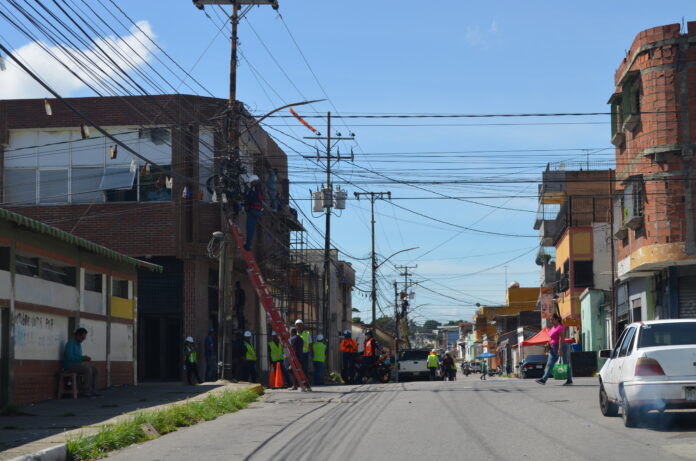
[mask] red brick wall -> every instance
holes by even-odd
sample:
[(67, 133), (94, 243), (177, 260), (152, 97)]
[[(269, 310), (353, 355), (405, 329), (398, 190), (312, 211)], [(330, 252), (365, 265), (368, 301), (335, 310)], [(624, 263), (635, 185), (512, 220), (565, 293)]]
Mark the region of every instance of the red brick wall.
[(133, 385), (133, 362), (117, 361), (111, 361), (111, 386), (126, 385)]
[[(636, 37), (628, 53), (615, 73), (616, 93), (623, 90), (619, 83), (626, 71), (641, 71), (642, 92), (640, 126), (633, 132), (627, 131), (624, 145), (616, 149), (617, 190), (623, 190), (622, 181), (633, 175), (645, 175), (644, 231), (642, 235), (629, 230), (628, 244), (618, 243), (619, 260), (627, 257), (642, 246), (686, 241), (686, 230), (684, 188), (684, 177), (681, 173), (685, 167), (682, 155), (674, 153), (667, 154), (664, 162), (655, 162), (652, 156), (640, 155), (645, 149), (678, 144), (684, 142), (680, 125), (679, 85), (680, 77), (677, 67), (679, 44), (654, 43), (678, 38), (680, 34), (680, 24), (671, 24), (641, 31)], [(696, 139), (696, 67), (687, 67), (691, 143)], [(696, 46), (691, 45), (685, 59), (693, 66), (696, 62)], [(665, 180), (655, 180), (646, 176), (660, 173), (672, 174)], [(688, 34), (696, 37), (696, 22), (689, 22)], [(640, 47), (652, 48), (638, 54)], [(696, 167), (696, 162), (692, 162), (692, 166)]]

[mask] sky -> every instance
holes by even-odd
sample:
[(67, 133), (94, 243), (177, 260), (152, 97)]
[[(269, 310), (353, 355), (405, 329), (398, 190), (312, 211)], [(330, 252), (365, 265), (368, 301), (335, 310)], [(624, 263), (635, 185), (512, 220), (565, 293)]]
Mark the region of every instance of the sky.
[[(324, 134), (327, 115), (447, 114), (607, 113), (615, 72), (636, 34), (647, 28), (696, 19), (693, 0), (656, 2), (640, 1), (535, 1), (457, 2), (281, 0), (278, 13), (267, 6), (252, 8), (239, 25), (238, 97), (257, 115), (292, 101), (328, 99), (296, 110)], [(379, 268), (379, 308), (387, 315), (393, 311), (393, 280), (404, 281), (394, 264), (413, 266), (414, 321), (471, 319), (477, 304), (504, 304), (506, 285), (516, 280), (523, 286), (538, 286), (541, 274), (534, 262), (539, 240), (533, 227), (538, 183), (547, 164), (568, 168), (613, 168), (614, 151), (610, 141), (609, 116), (457, 118), (354, 118), (333, 120), (334, 132), (355, 133), (355, 142), (343, 141), (337, 146), (343, 156), (353, 151), (355, 160), (333, 163), (334, 181), (350, 194), (346, 209), (332, 219), (332, 242), (357, 271), (353, 303), (363, 320), (370, 321), (370, 269), (370, 202), (353, 199), (353, 192), (391, 192), (392, 200), (375, 202), (375, 237)], [(130, 74), (149, 63), (159, 70), (176, 91), (227, 98), (229, 82), (229, 30), (219, 9), (210, 6), (202, 13), (187, 0), (119, 1), (118, 6), (139, 25), (125, 24), (119, 37), (109, 37), (116, 46), (134, 45), (142, 58), (123, 64)], [(323, 248), (324, 217), (311, 212), (309, 194), (325, 181), (323, 166), (301, 156), (316, 154), (314, 142), (300, 139), (312, 134), (295, 119), (271, 118), (264, 128), (288, 154), (292, 199), (301, 210), (311, 245)], [(16, 52), (65, 97), (94, 94), (0, 17), (0, 41)], [(43, 97), (44, 92), (10, 64), (0, 75), (0, 98)], [(182, 72), (168, 73), (163, 63), (173, 66), (158, 48), (142, 45), (145, 33), (196, 80), (182, 79)], [(99, 13), (124, 19), (108, 0), (89, 2)], [(65, 0), (68, 4), (85, 9), (84, 0)], [(394, 252), (417, 247), (388, 259)]]

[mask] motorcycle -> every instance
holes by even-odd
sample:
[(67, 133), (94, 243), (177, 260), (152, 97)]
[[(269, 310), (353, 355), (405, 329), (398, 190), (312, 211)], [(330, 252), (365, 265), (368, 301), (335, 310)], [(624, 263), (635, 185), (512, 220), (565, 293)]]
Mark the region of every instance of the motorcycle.
[(462, 372), (465, 376), (469, 376), (471, 373), (471, 369), (468, 364), (462, 364)]
[[(378, 356), (374, 363), (366, 370), (363, 382), (366, 382), (372, 379), (382, 383), (386, 383), (390, 381), (391, 377), (391, 360), (388, 354), (385, 353)], [(358, 371), (360, 367), (359, 361), (355, 364)], [(360, 361), (363, 359), (360, 356)]]
[(492, 368), (488, 370), (488, 375), (492, 377), (496, 375), (498, 376), (502, 376), (503, 374), (502, 367), (497, 367), (499, 368)]

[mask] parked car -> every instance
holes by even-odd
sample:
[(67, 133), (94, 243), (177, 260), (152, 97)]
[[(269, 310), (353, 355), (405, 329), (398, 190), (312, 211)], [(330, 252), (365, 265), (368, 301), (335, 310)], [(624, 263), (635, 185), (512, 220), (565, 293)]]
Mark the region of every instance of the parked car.
[(481, 362), (477, 361), (473, 361), (469, 362), (469, 365), (472, 373), (480, 373), (481, 371), (482, 365), (481, 367)]
[(696, 408), (696, 320), (679, 319), (681, 320), (659, 320), (633, 323), (627, 326), (619, 338), (613, 350), (600, 350), (600, 357), (608, 358), (599, 373), (599, 402), (601, 411), (604, 416), (616, 416), (620, 406), (625, 427), (635, 427), (640, 421), (645, 412), (652, 410), (663, 411), (667, 409)]
[(403, 378), (429, 378), (429, 371), (427, 365), (427, 358), (429, 354), (428, 350), (409, 349), (401, 352), (398, 363), (398, 376), (400, 380)]
[(520, 378), (524, 379), (529, 378), (540, 378), (544, 373), (547, 360), (547, 356), (544, 354), (533, 354), (525, 357), (519, 364), (519, 368)]

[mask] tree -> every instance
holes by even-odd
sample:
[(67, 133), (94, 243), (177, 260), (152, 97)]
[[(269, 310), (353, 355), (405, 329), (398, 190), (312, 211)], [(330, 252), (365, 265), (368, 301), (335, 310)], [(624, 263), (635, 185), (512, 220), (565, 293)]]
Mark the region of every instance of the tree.
[(450, 326), (458, 326), (459, 324), (464, 322), (464, 320), (458, 320), (454, 321), (450, 321), (445, 325)]
[(352, 323), (358, 324), (362, 324), (362, 321), (360, 317), (353, 317), (352, 319)]
[(441, 323), (435, 320), (426, 320), (423, 325), (423, 329), (433, 330), (438, 328), (441, 324)]

